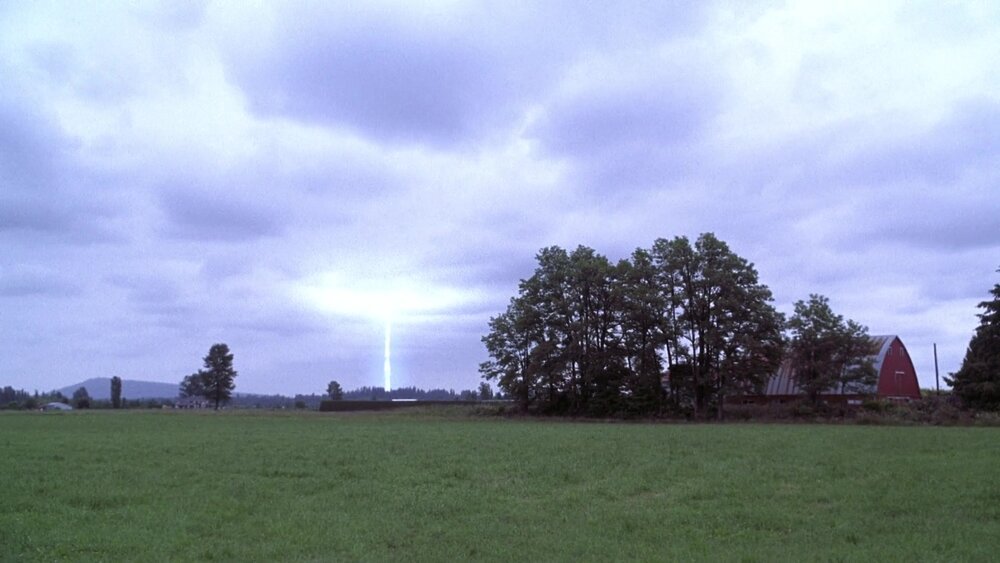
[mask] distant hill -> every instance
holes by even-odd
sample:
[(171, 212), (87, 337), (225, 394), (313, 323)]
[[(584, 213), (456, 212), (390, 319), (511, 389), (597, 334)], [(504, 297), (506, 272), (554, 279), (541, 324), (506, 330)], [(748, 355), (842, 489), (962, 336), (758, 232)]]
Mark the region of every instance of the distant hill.
[[(179, 384), (122, 379), (122, 396), (128, 400), (143, 399), (172, 399), (178, 396)], [(80, 387), (85, 387), (90, 397), (96, 400), (110, 400), (110, 378), (100, 377), (89, 379), (80, 383), (58, 389), (64, 396), (69, 397)]]

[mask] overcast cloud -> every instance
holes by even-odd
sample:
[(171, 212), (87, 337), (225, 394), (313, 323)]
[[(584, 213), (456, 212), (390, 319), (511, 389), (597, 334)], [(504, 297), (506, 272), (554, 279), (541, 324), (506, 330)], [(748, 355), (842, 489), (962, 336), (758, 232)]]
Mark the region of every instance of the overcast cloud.
[(541, 247), (588, 245), (616, 260), (663, 237), (713, 232), (756, 265), (783, 312), (811, 293), (826, 294), (837, 311), (879, 333), (899, 334), (911, 352), (923, 387), (934, 385), (932, 343), (938, 344), (942, 374), (957, 370), (1000, 259), (1000, 9), (988, 2), (709, 3), (624, 2), (611, 7), (552, 1), (529, 7), (500, 2), (263, 3), (206, 2), (23, 2), (0, 7), (0, 384), (45, 391), (97, 376), (175, 382), (197, 369), (211, 344), (226, 341), (235, 353), (238, 392), (320, 393), (332, 378), (347, 388), (382, 384), (383, 315), (392, 313), (394, 386), (475, 388), (488, 318), (502, 311)]

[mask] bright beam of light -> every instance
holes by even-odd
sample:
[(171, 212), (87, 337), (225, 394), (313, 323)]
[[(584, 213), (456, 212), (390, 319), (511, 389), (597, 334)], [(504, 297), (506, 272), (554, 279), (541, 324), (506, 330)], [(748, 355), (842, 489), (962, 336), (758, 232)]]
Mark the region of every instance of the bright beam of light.
[(356, 280), (352, 282), (332, 273), (315, 275), (292, 286), (293, 293), (300, 299), (319, 309), (335, 314), (379, 320), (385, 323), (384, 359), (383, 364), (384, 387), (387, 392), (391, 390), (391, 321), (410, 323), (424, 321), (437, 314), (442, 314), (482, 298), (478, 292), (437, 285), (417, 279), (394, 279), (392, 284), (382, 284)]
[(399, 280), (392, 286), (357, 281), (350, 283), (333, 275), (318, 275), (295, 286), (294, 291), (299, 298), (317, 308), (336, 314), (382, 320), (390, 316), (397, 321), (412, 322), (423, 317), (449, 311), (468, 303), (476, 302), (480, 297), (479, 293), (413, 280)]
[(383, 372), (384, 370), (384, 388), (387, 394), (391, 389), (391, 371), (390, 352), (391, 330), (391, 320), (386, 319), (385, 328), (384, 360)]

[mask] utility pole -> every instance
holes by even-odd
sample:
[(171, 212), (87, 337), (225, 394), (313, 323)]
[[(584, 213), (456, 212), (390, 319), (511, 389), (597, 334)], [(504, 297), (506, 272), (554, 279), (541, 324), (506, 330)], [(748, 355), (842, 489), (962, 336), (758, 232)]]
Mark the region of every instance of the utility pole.
[(935, 373), (936, 383), (936, 390), (940, 395), (940, 388), (938, 366), (938, 361), (936, 343), (933, 344), (934, 356)]

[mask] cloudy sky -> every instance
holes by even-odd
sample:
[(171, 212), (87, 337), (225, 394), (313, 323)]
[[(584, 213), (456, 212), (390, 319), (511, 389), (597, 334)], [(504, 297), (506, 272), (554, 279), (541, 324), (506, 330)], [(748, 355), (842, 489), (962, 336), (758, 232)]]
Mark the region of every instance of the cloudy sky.
[(502, 311), (542, 246), (588, 245), (616, 260), (660, 238), (713, 232), (756, 265), (782, 312), (811, 293), (828, 295), (835, 310), (868, 326), (873, 334), (896, 333), (907, 343), (923, 386), (934, 386), (932, 343), (938, 344), (942, 374), (957, 369), (977, 320), (976, 307), (1000, 274), (1000, 4), (993, 2), (615, 2), (451, 2), (167, 2), (3, 2), (0, 14), (0, 385), (46, 390), (97, 376), (175, 382), (197, 369), (212, 343), (227, 342), (235, 353), (239, 392), (319, 393), (334, 378), (347, 388), (382, 384), (383, 318), (393, 316), (393, 386), (476, 387), (488, 318)]

